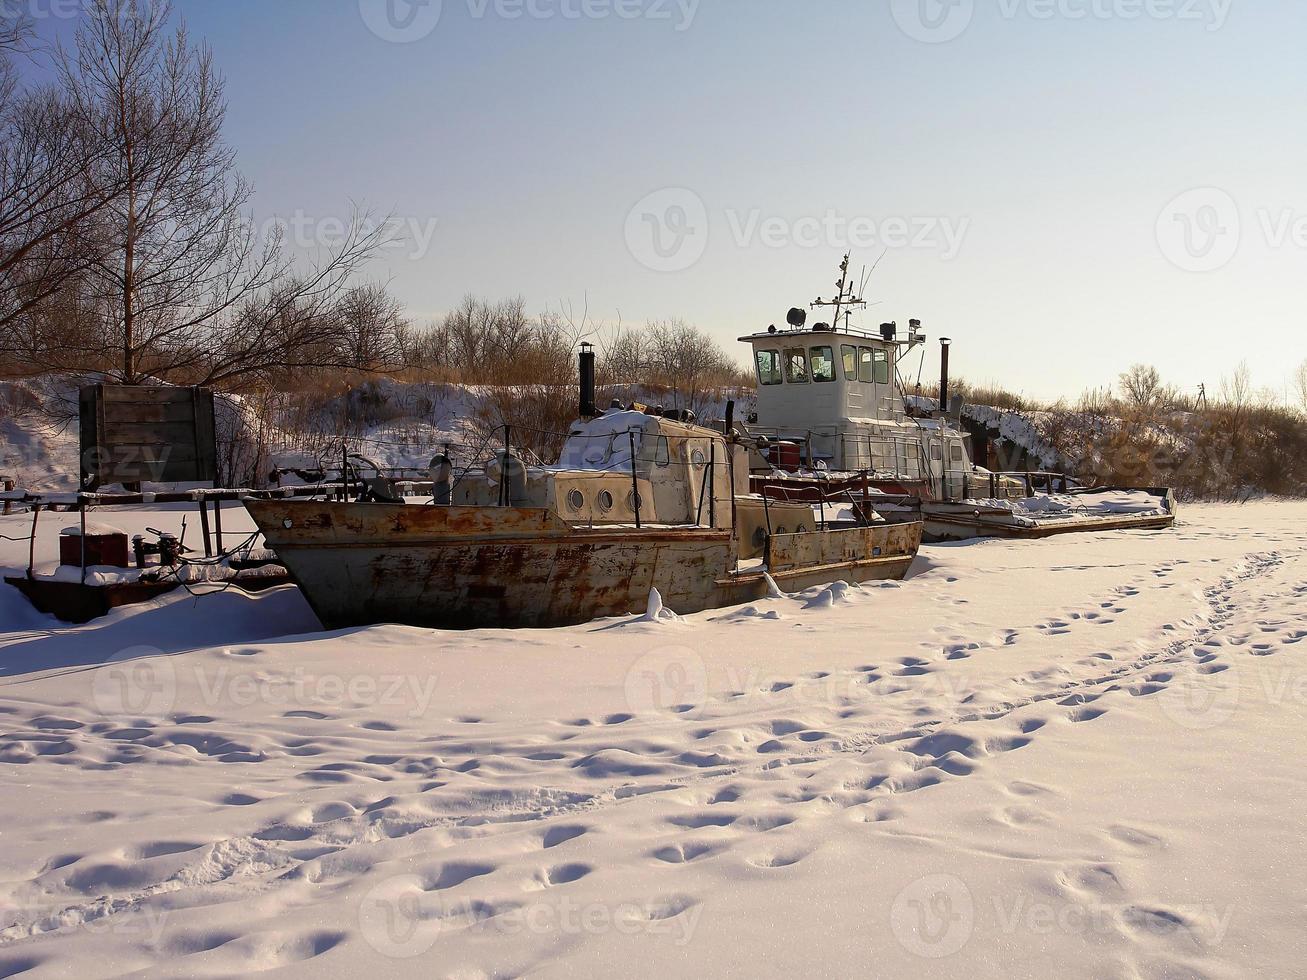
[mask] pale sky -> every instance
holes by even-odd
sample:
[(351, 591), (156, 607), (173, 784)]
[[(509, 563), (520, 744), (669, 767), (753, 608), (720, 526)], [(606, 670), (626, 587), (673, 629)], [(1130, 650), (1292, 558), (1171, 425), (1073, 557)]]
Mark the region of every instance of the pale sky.
[[(440, 315), (467, 292), (492, 297), (521, 293), (535, 311), (565, 302), (609, 323), (680, 317), (704, 327), (745, 360), (735, 337), (783, 320), (788, 308), (831, 293), (841, 252), (851, 247), (855, 270), (885, 254), (868, 288), (867, 324), (920, 317), (931, 337), (952, 336), (956, 373), (1048, 398), (1110, 383), (1133, 361), (1154, 362), (1173, 383), (1211, 387), (1246, 358), (1258, 384), (1280, 388), (1307, 352), (1302, 311), (1307, 278), (1307, 69), (1302, 54), (1307, 5), (1298, 0), (433, 0), (181, 0), (179, 7), (196, 34), (209, 40), (229, 81), (229, 137), (255, 187), (258, 218), (296, 217), (310, 240), (327, 239), (353, 199), (399, 217), (411, 241), (373, 266), (418, 318)], [(68, 21), (46, 16), (42, 31), (66, 31)], [(23, 0), (46, 12), (54, 0)]]

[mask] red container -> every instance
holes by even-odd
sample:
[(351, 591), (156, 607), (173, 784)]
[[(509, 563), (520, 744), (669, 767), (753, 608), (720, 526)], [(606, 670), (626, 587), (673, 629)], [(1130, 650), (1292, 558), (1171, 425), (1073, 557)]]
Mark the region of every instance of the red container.
[[(115, 529), (88, 527), (85, 537), (85, 567), (102, 566), (129, 568), (129, 542), (127, 534)], [(83, 568), (83, 540), (79, 527), (64, 529), (60, 537), (60, 560), (62, 565)]]
[(802, 458), (800, 446), (796, 442), (782, 441), (770, 445), (768, 458), (770, 463), (778, 469), (790, 472), (798, 472), (802, 467)]

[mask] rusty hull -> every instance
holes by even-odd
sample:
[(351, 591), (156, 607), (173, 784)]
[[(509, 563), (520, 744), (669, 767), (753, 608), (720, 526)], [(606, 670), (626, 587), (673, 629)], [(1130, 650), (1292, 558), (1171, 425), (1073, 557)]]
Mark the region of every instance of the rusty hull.
[[(730, 531), (694, 528), (575, 527), (544, 509), (438, 507), (280, 500), (246, 501), (248, 510), (326, 628), (334, 629), (388, 622), (443, 629), (556, 627), (645, 611), (651, 588), (660, 590), (669, 609), (689, 613), (764, 597), (769, 590), (761, 572), (735, 574), (735, 545)], [(882, 526), (821, 534), (777, 536), (773, 553), (787, 564), (774, 575), (782, 587), (796, 589), (843, 579), (854, 581), (903, 576), (920, 545), (921, 524)], [(838, 542), (817, 549), (801, 539), (819, 536)]]

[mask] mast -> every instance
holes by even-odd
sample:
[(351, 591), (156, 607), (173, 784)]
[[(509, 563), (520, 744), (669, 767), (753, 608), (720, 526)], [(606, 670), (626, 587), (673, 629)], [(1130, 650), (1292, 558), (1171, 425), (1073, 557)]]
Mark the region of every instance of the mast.
[(811, 308), (816, 309), (828, 307), (834, 307), (835, 312), (831, 323), (832, 328), (838, 330), (840, 326), (839, 321), (842, 314), (845, 318), (846, 330), (854, 309), (865, 309), (867, 304), (863, 298), (859, 296), (850, 283), (848, 275), (851, 253), (846, 253), (840, 266), (840, 278), (837, 282), (837, 295), (835, 299), (828, 301), (823, 300), (820, 296), (811, 304)]

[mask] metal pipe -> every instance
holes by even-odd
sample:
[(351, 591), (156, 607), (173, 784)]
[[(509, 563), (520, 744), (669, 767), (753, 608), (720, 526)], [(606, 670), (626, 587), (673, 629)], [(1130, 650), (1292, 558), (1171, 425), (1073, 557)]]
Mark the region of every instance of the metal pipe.
[(221, 513), (221, 501), (215, 498), (213, 502), (214, 514), (214, 526), (217, 552), (220, 556), (223, 552), (223, 533)]
[(709, 496), (709, 513), (710, 527), (715, 528), (716, 521), (715, 516), (716, 512), (715, 507), (715, 471), (717, 458), (716, 455), (716, 442), (714, 439), (710, 444), (710, 459), (708, 472), (709, 476), (708, 486)]
[(633, 483), (632, 498), (637, 530), (642, 528), (641, 513), (641, 504), (636, 463), (636, 443), (634, 430), (628, 430), (630, 444), (632, 483)]
[(587, 342), (582, 342), (579, 359), (580, 401), (580, 419), (589, 420), (598, 416), (596, 390), (596, 382), (595, 357), (593, 346)]
[(949, 414), (949, 359), (951, 344), (951, 338), (941, 338), (941, 372), (939, 412), (941, 419)]
[(33, 506), (33, 520), (32, 533), (29, 545), (29, 562), (27, 570), (27, 577), (30, 582), (34, 577), (34, 564), (36, 541), (37, 529), (41, 504), (35, 503)]
[(86, 505), (84, 501), (81, 501), (79, 493), (80, 533), (81, 537), (80, 541), (81, 561), (81, 584), (85, 585), (87, 574), (87, 549), (86, 536), (87, 532), (86, 519)]
[(207, 500), (202, 494), (199, 498), (202, 535), (203, 533), (205, 556), (207, 558), (212, 557), (212, 547), (210, 537), (210, 533)]
[(698, 500), (696, 510), (696, 518), (695, 523), (697, 527), (702, 526), (702, 516), (704, 500), (707, 495), (711, 469), (709, 468), (704, 471), (699, 490)]
[(501, 467), (500, 492), (500, 506), (507, 507), (512, 499), (509, 490), (509, 471), (511, 455), (511, 427), (505, 423), (504, 432), (505, 447), (503, 463)]

